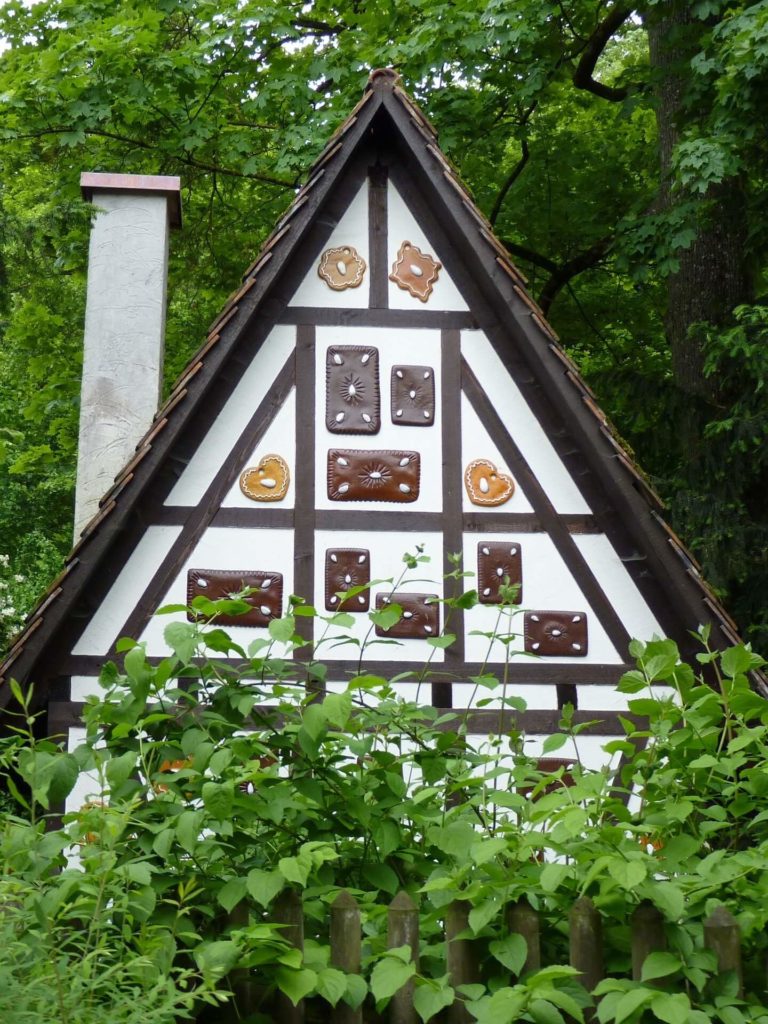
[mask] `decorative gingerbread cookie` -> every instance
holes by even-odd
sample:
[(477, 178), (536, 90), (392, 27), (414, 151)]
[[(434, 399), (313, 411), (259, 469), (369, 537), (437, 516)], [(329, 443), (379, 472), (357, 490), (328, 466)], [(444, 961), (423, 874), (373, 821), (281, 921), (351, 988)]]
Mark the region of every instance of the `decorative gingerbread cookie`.
[(526, 612), (524, 616), (524, 646), (526, 652), (546, 656), (584, 657), (588, 652), (587, 616), (584, 612), (543, 610)]
[(378, 349), (368, 346), (336, 346), (329, 347), (326, 354), (326, 427), (331, 433), (348, 434), (374, 434), (380, 430), (380, 397), (378, 363)]
[(369, 590), (365, 589), (347, 598), (345, 594), (353, 588), (366, 587), (370, 582), (370, 552), (366, 549), (331, 548), (326, 550), (325, 567), (325, 608), (334, 611), (341, 609), (347, 612), (357, 612), (368, 611), (370, 602)]
[(391, 408), (392, 422), (399, 425), (422, 426), (430, 426), (434, 424), (435, 410), (435, 391), (434, 370), (428, 366), (399, 365), (392, 367), (391, 380)]
[[(252, 591), (241, 598), (245, 602), (251, 606), (251, 610), (241, 615), (218, 615), (215, 621), (218, 626), (267, 626), (270, 620), (280, 617), (282, 608), (283, 578), (281, 573), (256, 570), (241, 571), (229, 570), (189, 569), (187, 579), (187, 603), (191, 604), (194, 597), (203, 596), (212, 601), (238, 598), (245, 591)], [(188, 612), (189, 619), (194, 620), (194, 616)]]
[(240, 476), (239, 484), (242, 492), (253, 501), (262, 502), (276, 502), (281, 500), (286, 496), (290, 482), (290, 472), (287, 462), (278, 454), (269, 454), (264, 456), (256, 466), (247, 468)]
[(514, 493), (515, 485), (511, 476), (501, 473), (493, 463), (486, 459), (475, 459), (465, 468), (464, 479), (465, 487), (469, 498), (472, 503), (481, 506), (496, 506), (506, 503)]
[[(478, 599), (481, 604), (503, 604), (506, 598), (508, 603), (520, 604), (522, 600), (522, 571), (521, 548), (517, 542), (496, 542), (480, 541), (478, 545), (477, 553), (478, 565)], [(509, 590), (502, 594), (502, 588), (516, 587), (513, 601), (509, 600)]]
[(375, 501), (409, 503), (418, 500), (420, 481), (420, 457), (417, 452), (407, 451), (375, 450), (370, 451), (329, 449), (327, 461), (327, 488), (328, 498), (333, 501)]
[(438, 278), (442, 265), (429, 254), (423, 253), (418, 246), (406, 240), (402, 242), (392, 269), (389, 279), (413, 296), (426, 303)]
[(332, 290), (339, 291), (357, 287), (362, 283), (366, 268), (366, 263), (353, 246), (343, 246), (336, 248), (330, 248), (323, 253), (318, 267), (318, 274)]
[(425, 639), (439, 635), (439, 596), (434, 594), (422, 594), (398, 592), (387, 595), (377, 594), (376, 599), (376, 609), (381, 610), (391, 604), (396, 604), (402, 608), (402, 615), (399, 621), (386, 630), (377, 625), (375, 629), (376, 635), (383, 637)]

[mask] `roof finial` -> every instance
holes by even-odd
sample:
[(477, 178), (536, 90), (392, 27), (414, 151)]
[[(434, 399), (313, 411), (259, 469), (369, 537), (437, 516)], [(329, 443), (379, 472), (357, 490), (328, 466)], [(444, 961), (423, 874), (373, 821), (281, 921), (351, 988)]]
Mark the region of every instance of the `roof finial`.
[(368, 83), (368, 87), (372, 89), (381, 89), (391, 91), (397, 86), (401, 84), (401, 75), (393, 68), (379, 68), (372, 71), (369, 77)]

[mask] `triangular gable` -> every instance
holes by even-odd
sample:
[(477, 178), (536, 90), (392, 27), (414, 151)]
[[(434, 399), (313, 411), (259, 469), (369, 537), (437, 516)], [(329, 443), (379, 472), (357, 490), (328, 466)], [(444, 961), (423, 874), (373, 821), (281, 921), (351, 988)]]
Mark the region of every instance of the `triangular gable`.
[[(584, 711), (614, 705), (601, 697), (623, 671), (629, 637), (659, 631), (686, 643), (688, 631), (708, 621), (729, 641), (734, 626), (701, 582), (694, 561), (660, 520), (653, 497), (525, 289), (523, 281), (440, 152), (432, 129), (389, 73), (375, 73), (363, 99), (318, 160), (307, 181), (159, 414), (53, 587), (6, 660), (1, 674), (36, 679), (56, 696), (57, 679), (91, 678), (120, 635), (142, 635), (151, 656), (162, 656), (161, 627), (149, 620), (156, 607), (185, 599), (189, 570), (259, 570), (283, 575), (284, 594), (297, 593), (323, 608), (325, 554), (336, 547), (369, 552), (371, 577), (393, 577), (408, 541), (424, 544), (432, 558), (422, 590), (443, 596), (444, 553), (463, 550), (465, 570), (478, 570), (479, 544), (507, 545), (523, 558), (523, 607), (537, 611), (563, 610), (588, 619), (589, 649), (513, 660), (506, 674), (533, 699), (531, 730), (555, 728), (557, 706), (584, 693)], [(341, 504), (331, 496), (325, 481), (330, 450), (417, 451), (422, 461), (416, 502)], [(323, 420), (328, 352), (362, 345), (378, 352), (381, 424), (377, 435), (329, 434)], [(470, 676), (504, 659), (498, 647), (485, 651), (477, 633), (493, 629), (494, 605), (451, 612), (455, 646), (433, 652), (433, 667), (445, 669), (430, 694), (438, 706), (467, 706)], [(431, 368), (437, 402), (428, 426), (398, 424), (390, 387), (397, 366)], [(239, 475), (264, 455), (288, 453), (292, 484), (283, 502), (255, 507), (238, 488)], [(430, 301), (422, 304), (390, 280), (393, 255), (406, 241), (442, 264)], [(513, 498), (499, 506), (475, 505), (462, 485), (463, 469), (479, 458), (516, 481)], [(346, 245), (355, 248), (367, 267), (363, 286), (335, 293), (316, 274), (322, 252)], [(372, 650), (365, 664), (381, 672), (420, 670), (425, 652), (423, 638)], [(342, 680), (357, 667), (355, 654), (331, 647), (318, 655), (332, 664), (331, 683)], [(371, 624), (359, 618), (361, 638)]]

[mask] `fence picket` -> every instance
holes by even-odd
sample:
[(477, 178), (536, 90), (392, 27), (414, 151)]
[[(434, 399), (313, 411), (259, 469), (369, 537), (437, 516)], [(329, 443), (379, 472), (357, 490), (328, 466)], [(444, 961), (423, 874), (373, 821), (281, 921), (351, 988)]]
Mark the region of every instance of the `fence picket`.
[[(275, 906), (274, 916), (277, 923), (285, 926), (281, 930), (282, 936), (292, 945), (303, 953), (304, 943), (304, 921), (302, 901), (300, 895), (294, 890), (287, 890), (278, 897)], [(305, 1005), (302, 999), (295, 1007), (290, 999), (282, 992), (278, 992), (276, 996), (277, 1018), (285, 1024), (303, 1024), (305, 1017)]]
[[(581, 982), (590, 993), (603, 977), (602, 925), (600, 916), (589, 897), (581, 897), (574, 904), (569, 915), (570, 949), (570, 964), (581, 973)], [(584, 1015), (589, 1019), (594, 1019), (594, 1013)]]
[[(331, 965), (348, 974), (359, 974), (361, 966), (361, 923), (360, 912), (357, 901), (345, 890), (339, 893), (331, 906), (330, 915), (330, 929)], [(341, 1001), (331, 1012), (330, 1017), (332, 1024), (362, 1024), (363, 1018), (361, 1007), (354, 1009)]]
[(739, 981), (739, 996), (743, 996), (743, 983), (739, 926), (734, 916), (724, 906), (718, 906), (704, 923), (704, 941), (706, 946), (714, 952), (717, 958), (718, 968), (721, 973), (730, 970), (735, 970)]
[[(388, 929), (387, 944), (390, 949), (407, 945), (411, 948), (412, 959), (418, 971), (419, 961), (419, 910), (407, 892), (401, 891), (394, 897), (388, 909)], [(410, 981), (393, 996), (389, 1006), (389, 1024), (415, 1024), (418, 1018), (413, 1005), (414, 981)]]
[(541, 965), (539, 915), (525, 900), (521, 900), (509, 906), (507, 913), (507, 924), (509, 931), (520, 935), (525, 939), (527, 947), (527, 956), (521, 974), (539, 970)]
[(650, 953), (663, 951), (666, 947), (666, 939), (663, 922), (663, 918), (659, 910), (650, 901), (644, 901), (634, 910), (631, 920), (632, 976), (634, 981), (640, 981), (644, 962)]
[[(448, 971), (453, 989), (461, 985), (474, 983), (478, 977), (476, 958), (471, 940), (455, 938), (469, 928), (468, 917), (472, 906), (468, 901), (453, 901), (446, 909), (445, 924), (446, 954)], [(468, 1024), (473, 1020), (460, 997), (448, 1008), (446, 1019), (449, 1024)]]

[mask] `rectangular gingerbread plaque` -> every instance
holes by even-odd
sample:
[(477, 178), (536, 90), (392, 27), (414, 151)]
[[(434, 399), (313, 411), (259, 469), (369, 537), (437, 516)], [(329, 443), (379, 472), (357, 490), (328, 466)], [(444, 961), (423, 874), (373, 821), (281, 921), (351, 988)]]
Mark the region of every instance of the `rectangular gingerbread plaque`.
[(400, 425), (421, 426), (430, 426), (434, 424), (435, 410), (435, 393), (434, 370), (428, 366), (400, 365), (393, 367), (391, 377), (391, 413), (393, 423)]
[[(515, 542), (486, 542), (478, 542), (477, 554), (478, 566), (478, 594), (479, 602), (485, 604), (499, 604), (506, 603), (518, 605), (522, 600), (522, 575), (521, 546)], [(503, 586), (516, 587), (512, 600), (509, 594), (502, 596), (501, 590)]]
[(380, 428), (380, 399), (378, 357), (378, 350), (372, 347), (356, 346), (332, 346), (326, 352), (326, 427), (330, 432), (338, 434), (376, 434)]
[(526, 612), (524, 616), (524, 646), (526, 652), (543, 656), (557, 656), (580, 657), (586, 656), (588, 649), (587, 616), (584, 612), (540, 610)]
[(333, 501), (376, 501), (406, 503), (417, 501), (419, 494), (420, 472), (420, 456), (417, 452), (380, 450), (366, 451), (331, 449), (328, 451), (327, 472), (328, 498)]
[[(214, 621), (217, 626), (267, 626), (270, 620), (279, 618), (282, 612), (283, 574), (268, 571), (252, 570), (245, 571), (227, 570), (189, 569), (187, 583), (187, 603), (191, 604), (194, 597), (202, 596), (212, 601), (238, 597), (246, 589), (254, 590), (251, 594), (243, 595), (241, 599), (251, 606), (252, 610), (241, 615), (218, 615)], [(188, 618), (194, 622), (194, 616), (188, 612)]]
[(325, 569), (325, 606), (327, 610), (353, 612), (360, 612), (369, 610), (370, 601), (368, 588), (345, 599), (344, 594), (352, 588), (367, 586), (370, 582), (370, 552), (366, 549), (333, 548), (326, 550)]
[(439, 595), (397, 592), (389, 595), (377, 594), (376, 599), (376, 609), (380, 610), (392, 604), (402, 607), (402, 615), (399, 621), (386, 630), (377, 625), (375, 629), (376, 635), (380, 637), (425, 639), (439, 635)]

